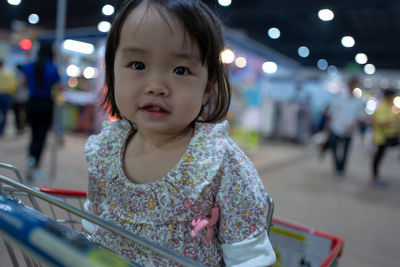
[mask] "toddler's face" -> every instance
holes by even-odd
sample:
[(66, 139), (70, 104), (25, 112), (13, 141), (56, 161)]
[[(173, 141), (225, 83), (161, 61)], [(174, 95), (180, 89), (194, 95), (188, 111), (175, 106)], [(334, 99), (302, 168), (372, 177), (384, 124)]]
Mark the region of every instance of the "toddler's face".
[(140, 4), (127, 18), (121, 30), (120, 41), (116, 54), (114, 71), (115, 77), (115, 97), (118, 108), (122, 116), (136, 123), (138, 130), (145, 133), (173, 135), (184, 131), (197, 116), (201, 107), (206, 101), (208, 96), (206, 90), (208, 83), (207, 67), (202, 65), (198, 44), (192, 41), (188, 33), (184, 31), (184, 25), (175, 18), (167, 14), (160, 14), (158, 10), (151, 6), (147, 9), (146, 5)]

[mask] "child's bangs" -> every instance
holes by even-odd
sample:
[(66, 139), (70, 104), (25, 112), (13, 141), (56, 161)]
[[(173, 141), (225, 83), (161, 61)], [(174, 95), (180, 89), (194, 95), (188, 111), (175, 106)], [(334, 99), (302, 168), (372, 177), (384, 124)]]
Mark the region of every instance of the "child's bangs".
[(190, 44), (192, 50), (195, 43), (199, 47), (202, 65), (207, 65), (207, 60), (212, 52), (209, 46), (213, 43), (211, 39), (212, 37), (207, 30), (213, 27), (211, 20), (208, 16), (204, 16), (206, 13), (200, 10), (190, 2), (178, 1), (172, 3), (167, 1), (153, 1), (148, 5), (152, 5), (155, 7), (170, 29), (173, 32), (170, 21), (172, 16), (184, 25), (184, 37), (182, 46)]

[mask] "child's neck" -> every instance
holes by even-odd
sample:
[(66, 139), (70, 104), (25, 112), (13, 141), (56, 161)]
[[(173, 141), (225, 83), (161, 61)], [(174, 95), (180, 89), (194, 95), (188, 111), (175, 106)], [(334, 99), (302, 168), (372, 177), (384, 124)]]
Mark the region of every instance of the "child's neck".
[(192, 129), (174, 137), (157, 137), (141, 134), (140, 131), (136, 132), (132, 138), (128, 142), (123, 159), (124, 168), (128, 179), (133, 182), (142, 184), (155, 182), (163, 177), (177, 164), (184, 154), (189, 144), (194, 132), (193, 127)]
[(187, 147), (193, 135), (194, 129), (191, 127), (184, 131), (173, 135), (145, 134), (139, 131), (137, 131), (131, 140), (131, 145), (132, 151), (136, 151), (139, 154), (147, 153), (151, 153), (164, 150), (175, 150), (175, 148), (179, 149), (179, 147)]

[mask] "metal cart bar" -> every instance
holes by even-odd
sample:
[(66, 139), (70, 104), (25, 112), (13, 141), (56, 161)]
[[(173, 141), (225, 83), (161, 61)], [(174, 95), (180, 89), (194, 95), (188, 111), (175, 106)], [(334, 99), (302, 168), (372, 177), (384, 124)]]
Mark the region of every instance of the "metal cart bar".
[(56, 198), (29, 187), (4, 176), (0, 174), (0, 182), (7, 184), (31, 195), (37, 197), (54, 205), (60, 208), (70, 212), (84, 219), (120, 235), (141, 245), (146, 248), (151, 250), (176, 262), (184, 266), (190, 267), (199, 266), (204, 266), (188, 258), (182, 256), (166, 249), (158, 245), (132, 233), (125, 230), (115, 225), (111, 224), (100, 218), (94, 215), (82, 210), (76, 208), (71, 205), (60, 200)]
[[(0, 192), (6, 195), (23, 195), (27, 196), (36, 210), (41, 211), (41, 209), (35, 198), (36, 196), (48, 203), (54, 218), (56, 217), (52, 204), (68, 212), (69, 220), (62, 220), (56, 219), (56, 221), (61, 223), (70, 222), (74, 230), (73, 223), (77, 222), (72, 220), (70, 213), (77, 215), (79, 217), (120, 235), (139, 244), (184, 266), (201, 266), (200, 264), (190, 259), (170, 251), (154, 243), (140, 237), (106, 221), (90, 213), (83, 210), (80, 198), (86, 197), (87, 193), (85, 191), (81, 191), (43, 187), (36, 187), (32, 188), (23, 184), (27, 182), (15, 166), (5, 163), (0, 163), (0, 168), (8, 169), (14, 172), (16, 176), (21, 183), (15, 181), (7, 177), (0, 175)], [(265, 195), (268, 206), (266, 217), (267, 224), (266, 228), (268, 235), (269, 235), (272, 224), (274, 208), (274, 203), (271, 197), (266, 193)], [(54, 195), (62, 197), (75, 197), (79, 199), (82, 209), (78, 209), (71, 205), (54, 197)]]

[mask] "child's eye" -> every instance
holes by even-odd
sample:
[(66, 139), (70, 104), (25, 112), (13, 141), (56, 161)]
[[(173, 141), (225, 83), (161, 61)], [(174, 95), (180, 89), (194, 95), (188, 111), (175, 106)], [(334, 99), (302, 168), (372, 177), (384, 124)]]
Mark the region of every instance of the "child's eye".
[(173, 74), (182, 75), (188, 75), (189, 73), (189, 72), (188, 68), (184, 67), (176, 67), (173, 72), (175, 73)]
[(131, 68), (138, 70), (142, 70), (146, 68), (145, 64), (141, 62), (132, 62), (130, 65)]

